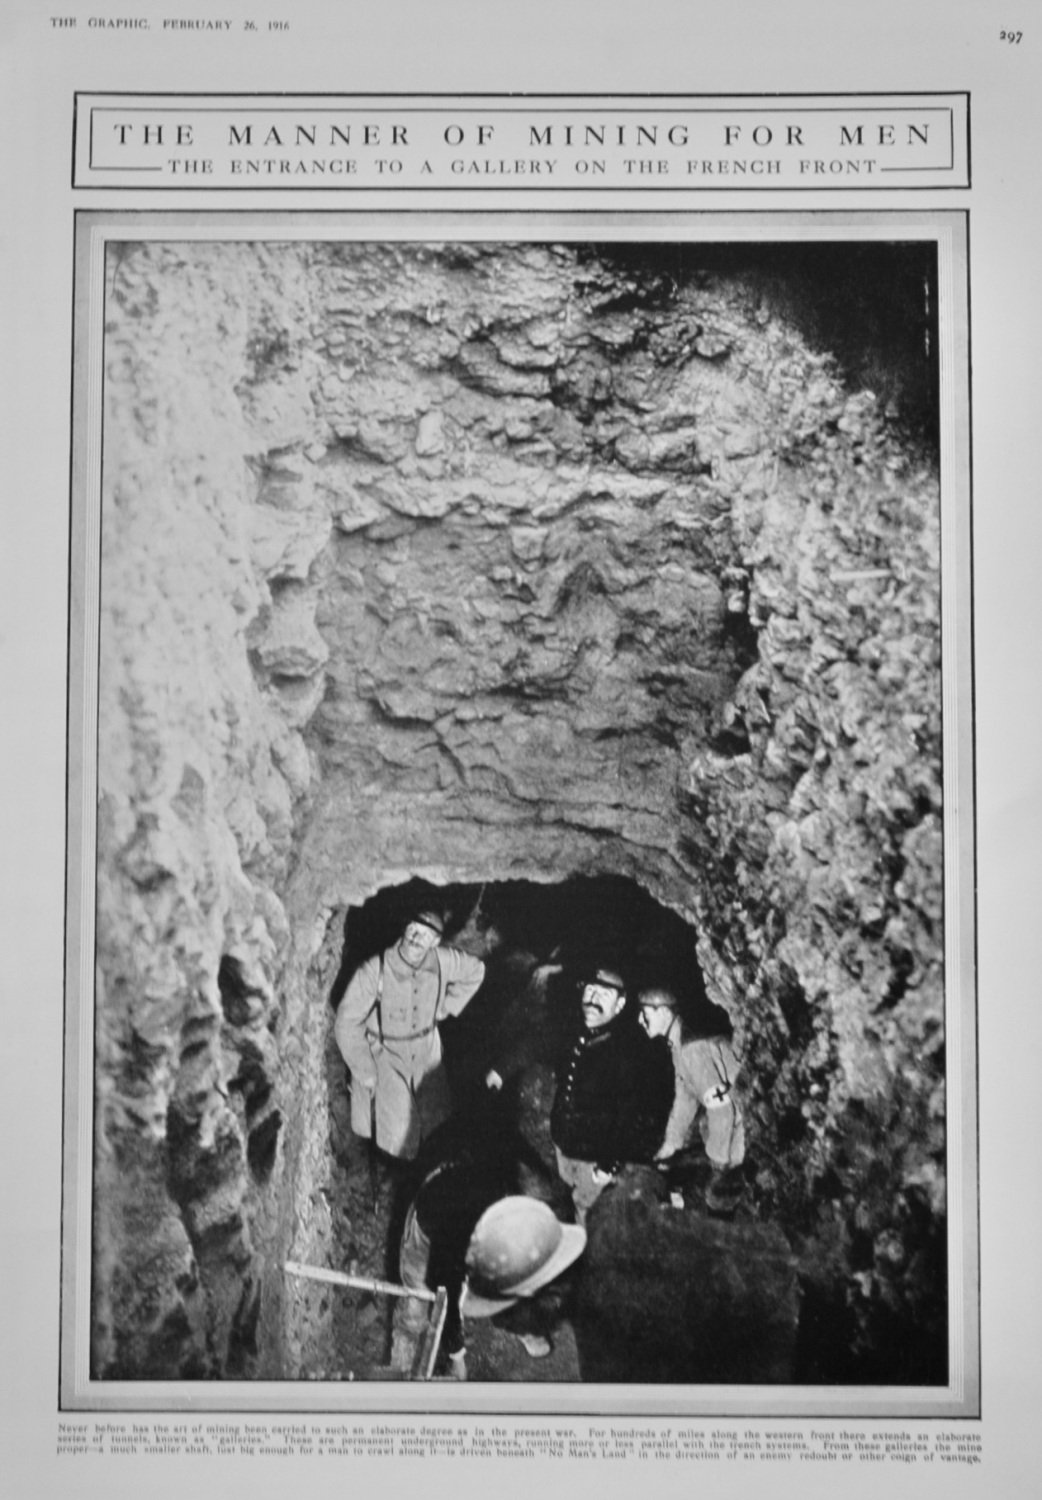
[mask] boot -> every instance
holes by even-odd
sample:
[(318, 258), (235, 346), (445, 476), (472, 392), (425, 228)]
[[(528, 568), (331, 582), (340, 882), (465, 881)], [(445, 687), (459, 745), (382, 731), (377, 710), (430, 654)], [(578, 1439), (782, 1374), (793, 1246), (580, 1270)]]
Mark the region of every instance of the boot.
[(744, 1194), (745, 1184), (739, 1170), (717, 1167), (713, 1172), (704, 1194), (706, 1206), (712, 1214), (721, 1217), (730, 1217), (736, 1210)]

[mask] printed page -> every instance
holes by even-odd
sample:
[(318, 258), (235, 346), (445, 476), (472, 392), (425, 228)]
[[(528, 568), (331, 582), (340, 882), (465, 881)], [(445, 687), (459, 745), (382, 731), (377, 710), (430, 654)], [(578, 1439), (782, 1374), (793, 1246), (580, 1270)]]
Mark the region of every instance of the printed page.
[(642, 9), (390, 4), (374, 14), (309, 0), (281, 14), (236, 1), (218, 16), (151, 4), (110, 16), (73, 4), (59, 14), (15, 4), (5, 20), (5, 408), (12, 465), (4, 503), (5, 994), (13, 1014), (4, 1075), (5, 1457), (15, 1493), (177, 1491), (197, 1477), (235, 1496), (302, 1481), (324, 1494), (355, 1483), (683, 1489), (706, 1482), (726, 1492), (1029, 1491), (1040, 1301), (1031, 1268), (1039, 1188), (1017, 1164), (1036, 1136), (1028, 857), (1039, 808), (1030, 647), (1035, 625), (1030, 449), (1039, 292), (1032, 272), (1039, 53), (1029, 16), (919, 1), (844, 17), (820, 2), (701, 15), (663, 0)]

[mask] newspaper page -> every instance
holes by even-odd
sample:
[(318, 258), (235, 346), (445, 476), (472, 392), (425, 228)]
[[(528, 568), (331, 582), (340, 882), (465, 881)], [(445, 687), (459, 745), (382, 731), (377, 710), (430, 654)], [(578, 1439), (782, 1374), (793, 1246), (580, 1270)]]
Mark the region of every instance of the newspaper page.
[(1036, 1466), (1039, 1208), (1030, 854), (1040, 818), (1035, 715), (1034, 438), (1040, 43), (1025, 7), (885, 0), (862, 14), (821, 3), (645, 6), (293, 5), (38, 7), (16, 0), (4, 14), (4, 410), (10, 467), (3, 505), (4, 981), (3, 1464), (12, 1495), (174, 1493), (204, 1483), (230, 1496), (375, 1486), (682, 1492), (1029, 1494)]

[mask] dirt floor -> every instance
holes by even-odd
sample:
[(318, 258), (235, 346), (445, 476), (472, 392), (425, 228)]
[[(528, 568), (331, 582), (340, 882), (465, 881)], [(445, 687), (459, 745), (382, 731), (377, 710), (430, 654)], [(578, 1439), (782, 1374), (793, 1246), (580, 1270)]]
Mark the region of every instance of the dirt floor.
[[(339, 1174), (341, 1191), (334, 1204), (334, 1228), (338, 1242), (344, 1247), (344, 1260), (338, 1268), (349, 1273), (397, 1281), (397, 1273), (389, 1263), (387, 1240), (395, 1199), (395, 1185), (387, 1169), (376, 1163), (371, 1173), (362, 1143), (350, 1165)], [(333, 1306), (334, 1338), (343, 1360), (341, 1370), (330, 1373), (333, 1379), (367, 1379), (389, 1364), (393, 1301), (385, 1295), (339, 1288)]]
[(491, 1321), (468, 1324), (468, 1380), (477, 1381), (565, 1382), (582, 1380), (575, 1331), (570, 1320), (564, 1320), (554, 1330), (551, 1353), (546, 1357), (534, 1359), (527, 1354), (519, 1338), (499, 1328)]

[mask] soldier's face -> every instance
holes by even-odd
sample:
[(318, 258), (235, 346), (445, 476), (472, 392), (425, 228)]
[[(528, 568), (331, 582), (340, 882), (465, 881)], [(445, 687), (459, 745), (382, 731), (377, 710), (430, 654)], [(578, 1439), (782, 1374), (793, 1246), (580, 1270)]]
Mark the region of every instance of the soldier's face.
[(617, 990), (610, 986), (595, 983), (586, 985), (583, 991), (581, 1003), (584, 1022), (587, 1029), (596, 1029), (606, 1024), (619, 1014), (625, 1003), (625, 996)]
[(404, 932), (399, 944), (399, 951), (406, 962), (413, 966), (417, 966), (428, 952), (437, 944), (438, 934), (431, 928), (420, 922), (410, 922)]
[(665, 1035), (669, 1028), (674, 1013), (666, 1006), (659, 1006), (645, 1005), (640, 1008), (640, 1022), (647, 1035), (652, 1038)]

